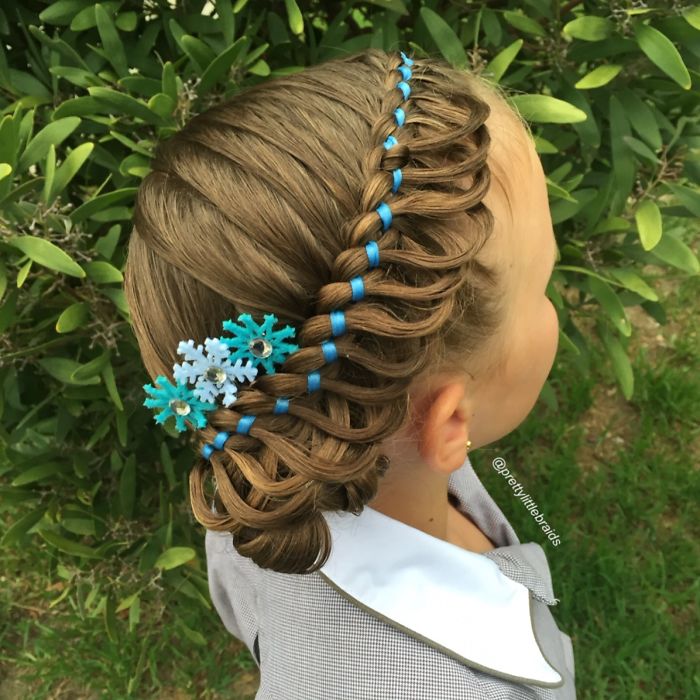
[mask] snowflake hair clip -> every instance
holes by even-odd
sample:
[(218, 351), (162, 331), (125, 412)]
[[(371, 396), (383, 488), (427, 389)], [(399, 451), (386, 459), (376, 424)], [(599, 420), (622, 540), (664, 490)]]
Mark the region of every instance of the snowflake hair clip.
[(193, 340), (179, 342), (177, 352), (187, 361), (173, 365), (173, 376), (177, 383), (173, 385), (162, 375), (156, 378), (157, 388), (147, 383), (143, 388), (151, 397), (144, 401), (145, 407), (162, 409), (154, 418), (157, 423), (162, 424), (171, 416), (175, 416), (178, 433), (186, 430), (186, 421), (199, 430), (207, 425), (206, 413), (217, 408), (217, 398), (222, 396), (221, 403), (228, 408), (237, 400), (238, 383), (253, 382), (258, 373), (258, 366), (262, 366), (266, 373), (275, 374), (275, 364), (282, 364), (288, 355), (298, 350), (300, 346), (285, 341), (295, 336), (295, 329), (291, 325), (274, 331), (277, 318), (272, 314), (266, 314), (263, 324), (256, 323), (249, 314), (240, 314), (237, 323), (227, 319), (223, 324), (223, 328), (231, 333), (234, 337), (206, 338), (204, 345), (195, 345)]

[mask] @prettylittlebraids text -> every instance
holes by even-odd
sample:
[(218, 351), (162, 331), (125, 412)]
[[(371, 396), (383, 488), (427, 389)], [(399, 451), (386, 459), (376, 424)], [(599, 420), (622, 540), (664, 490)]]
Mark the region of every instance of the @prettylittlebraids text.
[(552, 529), (538, 509), (536, 504), (528, 494), (524, 494), (522, 485), (512, 476), (510, 471), (506, 466), (506, 461), (501, 457), (496, 457), (492, 462), (493, 468), (506, 479), (513, 488), (514, 495), (522, 501), (542, 530), (553, 545), (557, 547), (560, 543), (559, 535)]

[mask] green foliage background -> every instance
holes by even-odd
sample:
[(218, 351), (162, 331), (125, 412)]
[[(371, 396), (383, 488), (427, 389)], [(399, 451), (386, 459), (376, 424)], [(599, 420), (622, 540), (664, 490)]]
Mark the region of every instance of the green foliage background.
[[(47, 574), (64, 582), (54, 605), (70, 606), (79, 619), (96, 619), (112, 642), (134, 651), (107, 681), (108, 660), (96, 664), (97, 687), (109, 687), (110, 697), (132, 696), (154, 681), (154, 637), (142, 634), (142, 613), (163, 614), (170, 628), (196, 646), (208, 644), (197, 628), (200, 618), (216, 619), (209, 603), (200, 529), (189, 513), (186, 476), (194, 456), (172, 428), (155, 430), (150, 412), (142, 406), (145, 375), (140, 362), (120, 284), (134, 196), (157, 141), (174, 133), (194, 114), (252, 84), (366, 47), (399, 48), (418, 57), (432, 55), (480, 73), (507, 88), (515, 107), (530, 121), (545, 169), (561, 258), (548, 290), (561, 318), (560, 350), (585, 376), (598, 347), (604, 350), (626, 399), (634, 395), (634, 376), (627, 346), (634, 330), (627, 311), (636, 306), (663, 324), (665, 303), (649, 272), (664, 270), (697, 276), (700, 266), (688, 243), (700, 215), (700, 139), (698, 85), (700, 58), (700, 8), (680, 3), (570, 2), (351, 2), (160, 2), (65, 0), (53, 2), (7, 0), (0, 8), (0, 505), (6, 524), (0, 543), (3, 549), (38, 548)], [(541, 396), (554, 409), (557, 399), (549, 383)]]

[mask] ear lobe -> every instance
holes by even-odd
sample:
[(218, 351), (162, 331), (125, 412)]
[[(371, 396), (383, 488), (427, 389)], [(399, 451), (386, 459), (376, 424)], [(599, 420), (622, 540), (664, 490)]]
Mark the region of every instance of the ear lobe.
[(450, 473), (459, 467), (464, 461), (468, 429), (463, 403), (465, 388), (463, 381), (455, 381), (444, 385), (424, 398), (420, 406), (423, 419), (422, 424), (417, 428), (418, 450), (421, 456), (431, 470), (442, 473)]

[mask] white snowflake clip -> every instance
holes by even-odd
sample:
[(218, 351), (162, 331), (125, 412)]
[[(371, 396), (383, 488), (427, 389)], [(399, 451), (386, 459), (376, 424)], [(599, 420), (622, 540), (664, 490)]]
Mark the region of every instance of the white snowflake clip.
[(179, 342), (177, 352), (187, 361), (173, 365), (173, 374), (176, 384), (172, 386), (166, 377), (160, 376), (155, 380), (159, 388), (144, 384), (144, 390), (151, 396), (144, 401), (144, 405), (161, 411), (155, 417), (155, 421), (162, 424), (169, 416), (176, 416), (176, 428), (181, 433), (185, 428), (185, 419), (200, 429), (206, 425), (206, 413), (217, 408), (216, 398), (222, 396), (222, 404), (227, 408), (237, 400), (238, 383), (253, 382), (261, 365), (268, 374), (275, 374), (275, 365), (283, 363), (289, 354), (298, 350), (299, 346), (284, 340), (295, 336), (295, 329), (290, 325), (278, 330), (272, 329), (278, 319), (272, 314), (266, 314), (263, 324), (256, 323), (249, 314), (240, 314), (237, 323), (227, 319), (222, 326), (234, 337), (206, 338), (204, 344), (195, 345), (193, 340)]

